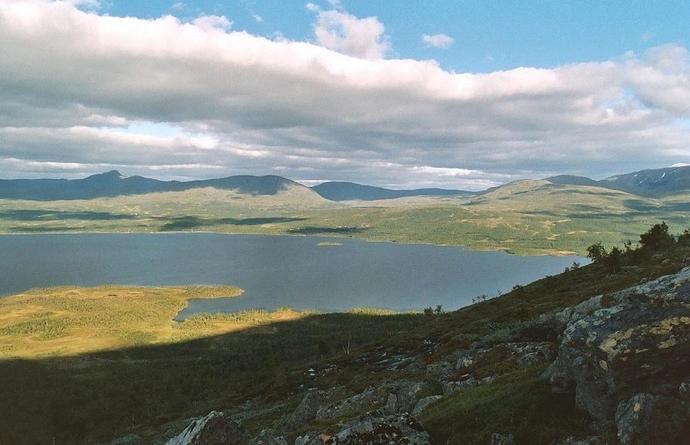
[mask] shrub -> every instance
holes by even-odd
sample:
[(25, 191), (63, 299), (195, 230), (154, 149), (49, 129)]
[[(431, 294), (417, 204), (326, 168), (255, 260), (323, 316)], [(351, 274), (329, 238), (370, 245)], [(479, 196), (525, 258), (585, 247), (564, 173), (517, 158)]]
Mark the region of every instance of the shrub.
[(608, 254), (606, 250), (603, 246), (601, 242), (591, 245), (587, 249), (587, 257), (589, 258), (594, 262), (601, 262)]
[(617, 247), (614, 247), (608, 255), (602, 260), (608, 271), (608, 272), (613, 273), (619, 272), (621, 269), (623, 252)]
[(690, 245), (690, 231), (689, 229), (685, 229), (682, 234), (679, 235), (677, 239), (678, 244), (685, 246)]
[(664, 221), (660, 224), (656, 224), (653, 226), (646, 232), (640, 235), (640, 244), (643, 248), (655, 251), (674, 244), (674, 240), (673, 236), (669, 234), (668, 230), (669, 230), (668, 226)]

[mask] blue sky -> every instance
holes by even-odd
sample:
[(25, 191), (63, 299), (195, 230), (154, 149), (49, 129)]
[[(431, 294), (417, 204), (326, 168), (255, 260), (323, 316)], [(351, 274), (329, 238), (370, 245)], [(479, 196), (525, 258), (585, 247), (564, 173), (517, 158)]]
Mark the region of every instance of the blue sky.
[(278, 1), (74, 0), (1, 0), (0, 9), (0, 177), (77, 177), (106, 170), (170, 179), (208, 178), (241, 174), (277, 174), (310, 184), (328, 180), (347, 180), (391, 187), (435, 187), (480, 189), (523, 178), (542, 178), (557, 174), (576, 174), (599, 178), (635, 170), (690, 163), (690, 1), (437, 1), (285, 0)]
[[(358, 17), (376, 16), (383, 22), (390, 37), (394, 56), (417, 59), (434, 58), (449, 70), (481, 72), (508, 69), (520, 66), (552, 67), (563, 64), (604, 60), (620, 56), (629, 51), (641, 52), (650, 47), (666, 43), (690, 44), (689, 22), (690, 18), (690, 1), (603, 1), (599, 0), (579, 1), (481, 1), (430, 0), (426, 1), (379, 1), (345, 0), (340, 3), (344, 9)], [(186, 19), (205, 14), (223, 15), (232, 20), (234, 29), (269, 36), (279, 33), (292, 40), (310, 40), (314, 14), (305, 7), (305, 1), (295, 0), (263, 1), (229, 1), (203, 0), (182, 2), (167, 0), (109, 0), (108, 14), (153, 18), (170, 14)], [(446, 50), (426, 47), (421, 40), (422, 33), (431, 34), (443, 33), (455, 38), (455, 43)], [(330, 3), (321, 2), (321, 7), (328, 8)], [(259, 24), (254, 17), (258, 15), (263, 20)]]

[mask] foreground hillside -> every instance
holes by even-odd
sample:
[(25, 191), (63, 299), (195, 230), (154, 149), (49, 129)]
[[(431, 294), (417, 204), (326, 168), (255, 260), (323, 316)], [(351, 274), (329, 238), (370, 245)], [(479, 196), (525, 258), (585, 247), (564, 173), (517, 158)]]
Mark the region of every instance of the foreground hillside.
[[(161, 332), (183, 326), (162, 316), (148, 328), (137, 320), (139, 312), (114, 311), (104, 329), (120, 333), (117, 347), (90, 342), (84, 332), (81, 352), (55, 347), (51, 353), (22, 347), (22, 341), (51, 343), (67, 337), (73, 345), (80, 334), (78, 324), (96, 323), (83, 303), (118, 305), (135, 295), (149, 295), (151, 305), (165, 304), (169, 318), (191, 291), (182, 289), (112, 288), (39, 290), (3, 300), (2, 316), (14, 319), (0, 333), (3, 350), (4, 359), (0, 362), (0, 443), (206, 444), (435, 443), (488, 444), (491, 440), (530, 444), (575, 443), (573, 437), (594, 443), (627, 444), (688, 443), (688, 383), (690, 376), (690, 283), (690, 235), (672, 241), (661, 225), (641, 237), (642, 249), (621, 252), (596, 250), (596, 262), (515, 289), (510, 293), (449, 314), (430, 309), (423, 314), (394, 314), (362, 310), (346, 314), (266, 313), (249, 316), (205, 315), (188, 324), (188, 338), (172, 338)], [(201, 295), (212, 297), (219, 292), (210, 289)]]

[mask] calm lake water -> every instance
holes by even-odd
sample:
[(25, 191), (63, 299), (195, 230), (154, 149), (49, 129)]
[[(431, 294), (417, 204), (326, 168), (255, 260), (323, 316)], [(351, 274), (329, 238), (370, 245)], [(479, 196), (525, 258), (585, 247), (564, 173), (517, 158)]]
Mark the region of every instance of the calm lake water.
[[(347, 239), (330, 240), (314, 237), (203, 234), (83, 234), (65, 235), (44, 235), (0, 236), (0, 294), (6, 295), (37, 287), (61, 285), (136, 284), (147, 285), (206, 284), (233, 284), (247, 290), (241, 297), (192, 301), (179, 318), (198, 312), (235, 311), (250, 308), (274, 309), (279, 306), (326, 311), (343, 310), (360, 306), (382, 307), (397, 310), (415, 310), (440, 304), (447, 309), (455, 309), (471, 303), (472, 297), (483, 294), (492, 296), (517, 284), (524, 284), (547, 275), (560, 272), (574, 261), (586, 263), (586, 259), (578, 257), (520, 257), (498, 252), (477, 252), (454, 247), (376, 243)], [(318, 246), (323, 241), (340, 242), (341, 246)]]

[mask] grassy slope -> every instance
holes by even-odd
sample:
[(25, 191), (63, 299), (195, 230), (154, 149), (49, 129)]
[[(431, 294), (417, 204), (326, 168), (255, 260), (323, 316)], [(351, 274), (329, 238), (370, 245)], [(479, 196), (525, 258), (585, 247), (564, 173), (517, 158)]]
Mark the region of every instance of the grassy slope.
[[(343, 384), (355, 392), (382, 379), (406, 377), (406, 371), (381, 371), (375, 361), (357, 360), (364, 354), (378, 357), (381, 351), (419, 353), (428, 339), (439, 345), (429, 361), (476, 341), (490, 344), (504, 340), (509, 333), (521, 332), (525, 339), (541, 335), (530, 330), (528, 321), (539, 314), (571, 305), (597, 294), (628, 287), (642, 280), (677, 271), (690, 253), (690, 248), (679, 246), (663, 255), (669, 262), (654, 256), (611, 276), (598, 263), (533, 283), (508, 294), (440, 317), (416, 314), (390, 315), (361, 311), (348, 314), (332, 314), (253, 319), (238, 329), (214, 333), (221, 324), (238, 321), (229, 316), (202, 316), (188, 326), (196, 340), (155, 342), (150, 336), (125, 336), (120, 349), (100, 352), (100, 344), (78, 355), (58, 349), (53, 357), (34, 357), (30, 360), (10, 359), (0, 360), (0, 443), (50, 443), (54, 437), (56, 444), (93, 443), (132, 431), (145, 437), (170, 429), (179, 431), (183, 418), (239, 405), (251, 399), (256, 410), (284, 403), (248, 424), (251, 428), (293, 409), (299, 401), (298, 385), (305, 384), (325, 388)], [(463, 443), (488, 443), (488, 433), (510, 430), (519, 438), (531, 437), (530, 443), (546, 443), (557, 434), (583, 433), (588, 420), (575, 410), (573, 397), (553, 396), (545, 383), (535, 378), (540, 369), (523, 370), (505, 369), (501, 363), (493, 363), (483, 372), (503, 374), (497, 384), (481, 387), (451, 397), (429, 410), (421, 420), (438, 441), (449, 439)], [(84, 294), (100, 293), (99, 303), (117, 305), (132, 298), (133, 289), (112, 290), (96, 288), (89, 291), (76, 289), (38, 291), (8, 300), (17, 323), (46, 316), (45, 311), (57, 309), (49, 305), (36, 309), (30, 299), (57, 297), (82, 303)], [(164, 301), (166, 307), (189, 297), (178, 290), (141, 289), (136, 292), (149, 292), (150, 303)], [(145, 328), (123, 311), (110, 311), (111, 323), (117, 327), (136, 326), (136, 332)], [(42, 332), (11, 331), (5, 334), (11, 344), (35, 335), (34, 342), (53, 341), (52, 337), (41, 339)], [(319, 369), (328, 364), (335, 364), (338, 370), (308, 381), (303, 371), (313, 366)], [(67, 320), (79, 320), (83, 305), (60, 304)], [(102, 301), (104, 291), (121, 297)], [(171, 307), (165, 316), (166, 324), (174, 312)], [(28, 304), (11, 305), (28, 297)], [(22, 305), (32, 309), (21, 315)], [(83, 333), (83, 345), (91, 342)], [(30, 349), (41, 355), (46, 351)]]
[(192, 231), (196, 230), (228, 233), (311, 234), (354, 237), (372, 240), (460, 245), (478, 249), (502, 249), (520, 254), (571, 253), (583, 254), (587, 246), (597, 241), (610, 245), (632, 239), (654, 222), (666, 219), (673, 230), (679, 230), (690, 215), (687, 195), (668, 196), (662, 199), (650, 199), (598, 187), (549, 185), (542, 181), (525, 181), (507, 186), (473, 199), (424, 197), (368, 202), (331, 203), (306, 189), (289, 190), (274, 196), (253, 196), (212, 189), (206, 189), (82, 201), (41, 202), (0, 200), (0, 233), (80, 232), (84, 231), (149, 232), (177, 230)]

